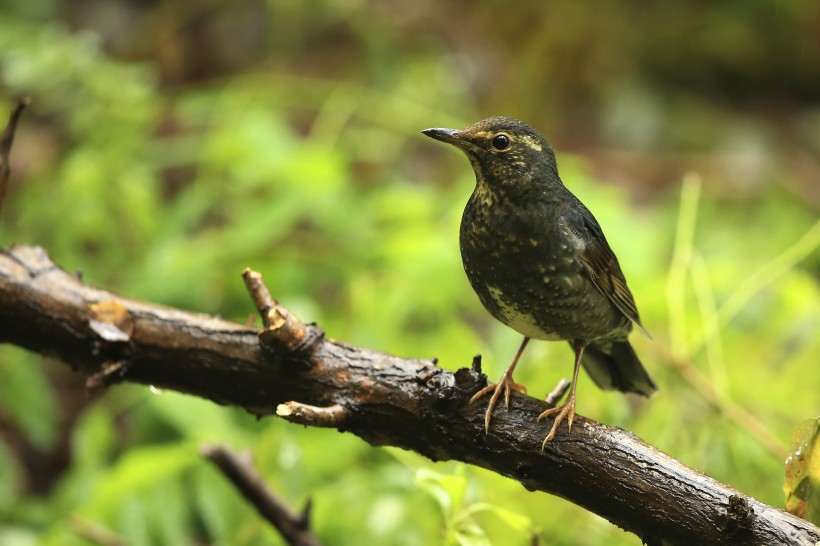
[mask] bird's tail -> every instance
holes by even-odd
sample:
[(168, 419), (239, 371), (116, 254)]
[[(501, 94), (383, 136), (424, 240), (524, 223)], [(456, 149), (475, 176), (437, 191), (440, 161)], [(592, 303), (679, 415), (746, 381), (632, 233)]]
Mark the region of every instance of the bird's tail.
[(602, 389), (636, 393), (648, 397), (653, 395), (658, 389), (656, 384), (642, 364), (628, 341), (622, 341), (602, 344), (591, 344), (586, 347), (582, 359), (582, 365), (595, 383)]

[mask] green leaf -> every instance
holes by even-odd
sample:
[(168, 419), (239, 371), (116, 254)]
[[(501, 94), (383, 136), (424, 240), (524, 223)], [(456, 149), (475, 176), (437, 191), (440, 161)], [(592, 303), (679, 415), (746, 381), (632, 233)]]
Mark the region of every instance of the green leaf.
[(145, 504), (147, 506), (149, 521), (159, 544), (173, 545), (190, 543), (190, 538), (188, 534), (190, 527), (190, 512), (181, 479), (161, 481), (151, 492), (150, 497)]
[(67, 510), (85, 502), (93, 493), (98, 477), (105, 473), (113, 453), (115, 440), (113, 418), (109, 409), (105, 404), (98, 403), (91, 406), (82, 413), (78, 419), (71, 440), (72, 458), (73, 464), (62, 477), (54, 491), (54, 496), (58, 505)]
[(185, 469), (199, 462), (198, 451), (194, 445), (187, 443), (133, 448), (122, 457), (107, 474), (101, 476), (91, 498), (79, 511), (90, 516), (104, 514), (113, 507), (121, 506), (125, 499), (130, 499), (136, 494), (177, 476)]
[(786, 498), (786, 510), (815, 524), (820, 524), (820, 418), (803, 420), (796, 428), (785, 467), (786, 478), (783, 487)]
[(455, 540), (459, 546), (492, 546), (486, 534), (480, 526), (473, 524), (464, 524), (459, 526), (454, 535)]
[(215, 404), (208, 400), (168, 390), (164, 390), (151, 397), (151, 406), (165, 422), (176, 429), (183, 437), (201, 442), (206, 441), (215, 441), (228, 442), (241, 440), (241, 436), (232, 418), (233, 410)]
[(79, 418), (74, 430), (72, 440), (73, 460), (75, 466), (90, 468), (98, 468), (106, 465), (112, 454), (115, 442), (113, 417), (109, 409), (104, 404), (96, 404), (85, 410)]
[(47, 379), (40, 357), (11, 347), (3, 347), (0, 360), (0, 410), (10, 416), (12, 420), (23, 432), (28, 440), (37, 448), (44, 451), (49, 449), (55, 441), (57, 432), (57, 416), (55, 399)]
[[(0, 442), (0, 520), (3, 520), (2, 514), (16, 503), (21, 485), (19, 476), (23, 474), (17, 463), (17, 460), (3, 442)], [(10, 543), (0, 540), (1, 544), (8, 544)]]
[(465, 511), (471, 515), (480, 512), (488, 512), (497, 516), (506, 524), (514, 530), (526, 533), (531, 532), (534, 526), (532, 520), (525, 516), (511, 510), (495, 505), (488, 503), (474, 503)]
[(232, 530), (237, 528), (239, 520), (237, 510), (248, 507), (238, 498), (237, 493), (219, 473), (203, 464), (195, 470), (192, 477), (193, 481), (193, 501), (208, 535), (216, 544), (232, 544)]
[(416, 472), (415, 479), (416, 484), (434, 498), (442, 509), (445, 519), (448, 523), (453, 521), (456, 512), (461, 505), (466, 490), (467, 482), (461, 465), (458, 465), (455, 474), (441, 474), (425, 468), (420, 469)]

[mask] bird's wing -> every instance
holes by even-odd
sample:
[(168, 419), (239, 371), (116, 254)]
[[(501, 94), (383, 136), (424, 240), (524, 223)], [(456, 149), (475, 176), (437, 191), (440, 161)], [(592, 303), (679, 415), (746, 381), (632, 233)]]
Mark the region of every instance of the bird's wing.
[(648, 337), (651, 337), (642, 325), (634, 299), (627, 285), (616, 256), (608, 244), (600, 226), (592, 214), (581, 202), (576, 200), (577, 207), (566, 207), (573, 210), (570, 214), (570, 225), (581, 239), (586, 241), (586, 245), (580, 256), (580, 260), (584, 271), (596, 287), (629, 319)]

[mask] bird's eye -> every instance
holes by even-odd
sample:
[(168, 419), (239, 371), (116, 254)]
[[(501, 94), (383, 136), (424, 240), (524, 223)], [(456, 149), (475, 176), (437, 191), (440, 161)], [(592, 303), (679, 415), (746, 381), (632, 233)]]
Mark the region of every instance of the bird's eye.
[(503, 150), (507, 148), (510, 144), (510, 140), (508, 136), (504, 134), (500, 134), (495, 136), (492, 141), (492, 145), (495, 149), (499, 150)]

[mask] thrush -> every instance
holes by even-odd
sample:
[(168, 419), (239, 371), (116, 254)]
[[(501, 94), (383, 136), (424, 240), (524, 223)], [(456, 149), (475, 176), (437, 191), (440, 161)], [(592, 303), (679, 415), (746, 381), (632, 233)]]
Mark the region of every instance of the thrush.
[(568, 341), (574, 351), (574, 370), (566, 402), (539, 414), (538, 421), (554, 415), (554, 422), (541, 447), (552, 440), (564, 419), (570, 432), (575, 413), (577, 381), (581, 365), (600, 388), (651, 396), (658, 388), (636, 355), (627, 338), (634, 324), (645, 333), (633, 298), (617, 260), (593, 214), (562, 184), (553, 150), (541, 134), (526, 123), (507, 117), (490, 117), (462, 130), (433, 128), (422, 131), (426, 136), (455, 146), (466, 154), (476, 175), (476, 185), (463, 213), (460, 229), (460, 247), (465, 272), (480, 301), (493, 317), (522, 334), (524, 339), (500, 380), (476, 392), (471, 402), (492, 393), (485, 415), (485, 433), (489, 430), (492, 414), (502, 393), (508, 410), (511, 391), (524, 391), (526, 387), (513, 382), (513, 372), (530, 339)]

